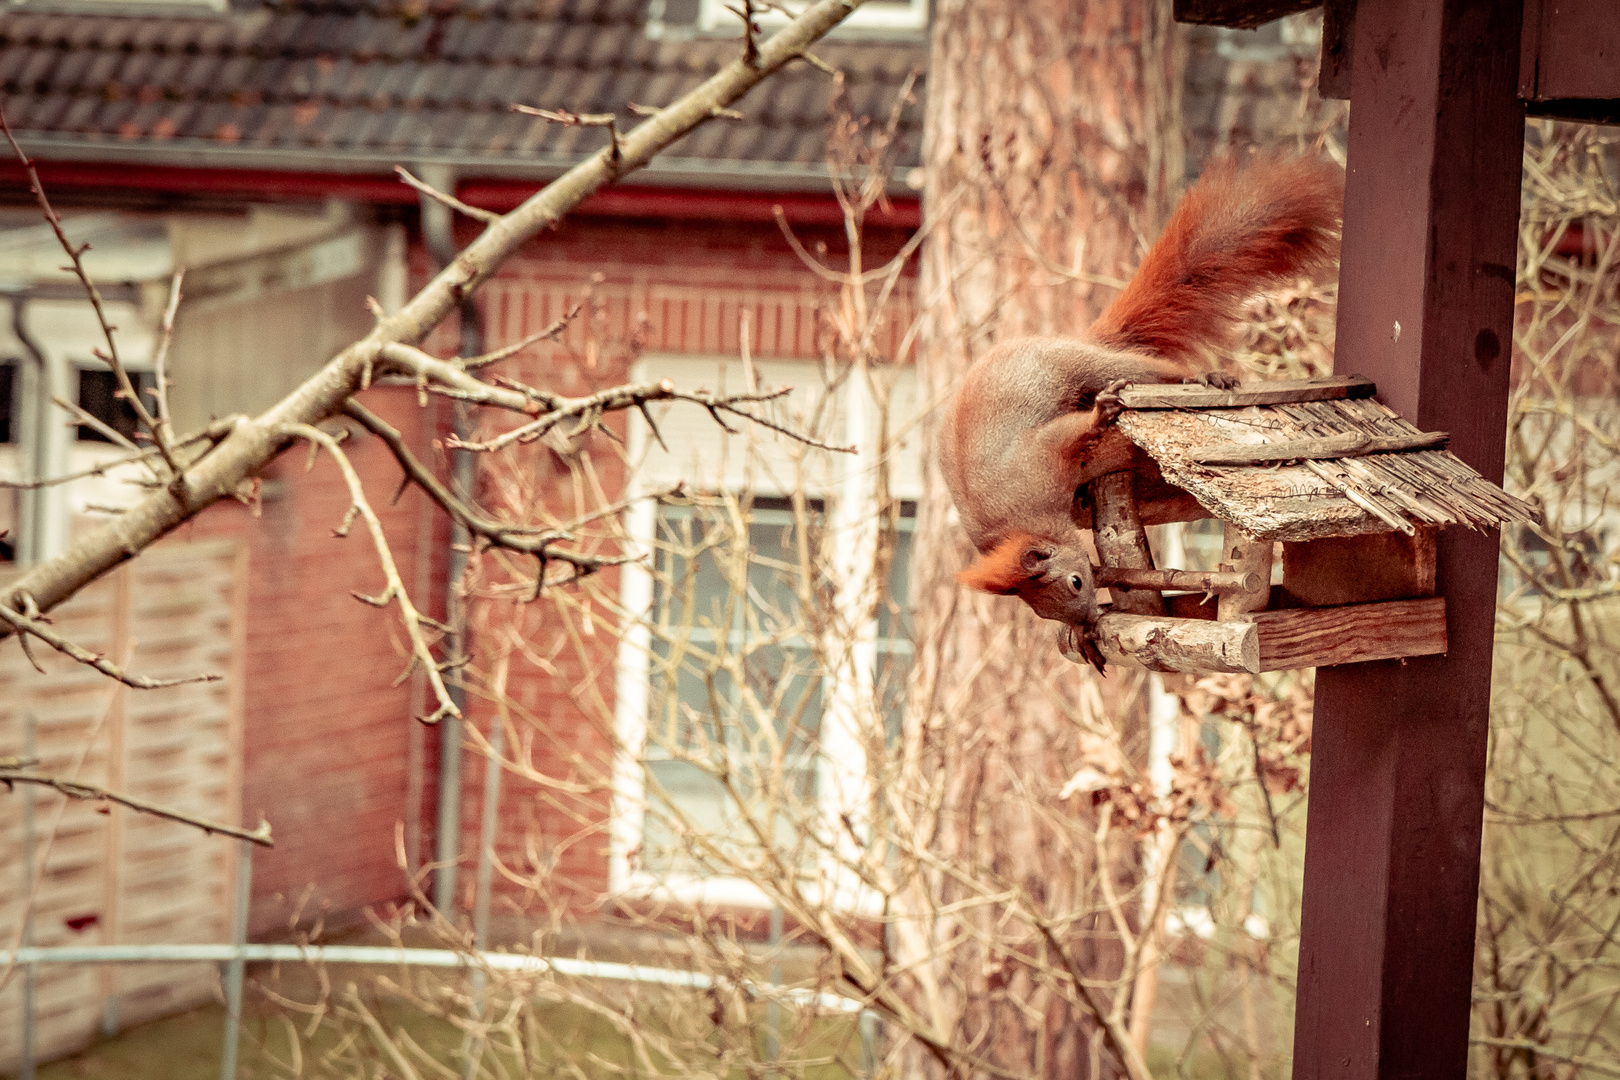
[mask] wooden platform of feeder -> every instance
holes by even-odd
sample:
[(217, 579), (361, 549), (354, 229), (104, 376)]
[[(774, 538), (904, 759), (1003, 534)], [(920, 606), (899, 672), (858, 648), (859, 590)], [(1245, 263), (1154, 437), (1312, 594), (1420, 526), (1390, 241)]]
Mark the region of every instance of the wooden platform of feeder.
[(1098, 644), (1106, 660), (1159, 671), (1194, 673), (1252, 673), (1365, 662), (1446, 653), (1448, 646), (1444, 597), (1427, 597), (1324, 608), (1301, 608), (1261, 611), (1243, 620), (1221, 621), (1210, 619), (1104, 614), (1098, 622)]

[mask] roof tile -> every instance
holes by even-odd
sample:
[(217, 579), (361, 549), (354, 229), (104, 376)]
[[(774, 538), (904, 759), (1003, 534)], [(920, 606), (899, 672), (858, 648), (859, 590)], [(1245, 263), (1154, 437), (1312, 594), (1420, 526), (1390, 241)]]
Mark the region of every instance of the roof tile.
[[(616, 112), (626, 130), (637, 122), (625, 104), (666, 105), (738, 54), (732, 33), (686, 40), (654, 40), (643, 31), (647, 0), (239, 0), (227, 16), (66, 15), (36, 10), (0, 12), (0, 79), (13, 123), (21, 134), (116, 147), (149, 145), (161, 161), (163, 143), (184, 138), (298, 153), (315, 147), (385, 159), (391, 155), (468, 157), (524, 162), (595, 153), (606, 139), (599, 130), (566, 127), (510, 112), (512, 102), (584, 112)], [(710, 125), (679, 142), (667, 157), (793, 167), (814, 166), (820, 161), (828, 97), (826, 77), (801, 65), (770, 81), (741, 103), (747, 120)], [(887, 111), (895, 89), (910, 69), (924, 64), (925, 44), (914, 42), (834, 42), (820, 53), (848, 70), (853, 100)], [(908, 108), (907, 127), (921, 125), (921, 104)]]

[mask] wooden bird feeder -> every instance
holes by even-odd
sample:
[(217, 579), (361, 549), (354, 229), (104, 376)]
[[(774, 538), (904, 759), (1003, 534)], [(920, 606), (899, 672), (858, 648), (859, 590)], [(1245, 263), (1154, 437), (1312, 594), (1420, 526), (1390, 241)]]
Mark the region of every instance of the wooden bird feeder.
[[(1098, 645), (1107, 660), (1160, 671), (1253, 673), (1446, 653), (1446, 598), (1436, 595), (1436, 530), (1453, 524), (1481, 530), (1535, 519), (1531, 506), (1507, 494), (1445, 449), (1446, 433), (1420, 431), (1374, 397), (1375, 385), (1358, 375), (1263, 383), (1229, 391), (1198, 385), (1142, 385), (1120, 391), (1122, 410), (1100, 436), (1076, 515), (1080, 526), (1092, 528), (1102, 564), (1096, 584), (1110, 589), (1114, 602), (1098, 620)], [(1219, 570), (1205, 573), (1154, 568), (1143, 526), (1212, 516), (1226, 524)], [(1271, 585), (1277, 544), (1282, 548), (1282, 584)], [(1065, 640), (1065, 655), (1082, 660)]]

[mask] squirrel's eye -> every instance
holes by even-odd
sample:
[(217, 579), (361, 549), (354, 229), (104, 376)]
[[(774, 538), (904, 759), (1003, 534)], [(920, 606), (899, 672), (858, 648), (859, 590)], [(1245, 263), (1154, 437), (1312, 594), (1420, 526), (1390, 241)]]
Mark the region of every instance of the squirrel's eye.
[(1084, 583), (1082, 577), (1078, 574), (1071, 576), (1070, 583), (1072, 588), (1078, 592), (1083, 591), (1084, 587)]

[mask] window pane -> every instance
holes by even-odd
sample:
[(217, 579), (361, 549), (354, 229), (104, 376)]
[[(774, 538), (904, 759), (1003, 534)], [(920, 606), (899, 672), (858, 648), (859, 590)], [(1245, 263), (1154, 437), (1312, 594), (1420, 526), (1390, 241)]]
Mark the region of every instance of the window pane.
[[(133, 442), (138, 425), (136, 413), (131, 403), (117, 396), (117, 379), (111, 370), (84, 369), (79, 371), (78, 405), (83, 409)], [(77, 438), (82, 441), (111, 442), (107, 437), (88, 425), (78, 425)], [(154, 385), (150, 373), (130, 372), (130, 379), (138, 393), (145, 394), (148, 387)]]
[(896, 529), (887, 580), (887, 593), (879, 607), (877, 634), (880, 639), (901, 639), (909, 641), (912, 635), (909, 598), (912, 544), (916, 508), (914, 503), (904, 503)]
[[(801, 524), (785, 500), (759, 500), (749, 509), (746, 543), (741, 545), (728, 507), (660, 507), (659, 514), (651, 709), (647, 744), (648, 804), (643, 823), (641, 866), (656, 873), (715, 871), (681, 843), (682, 829), (671, 827), (672, 818), (742, 851), (765, 826), (785, 852), (804, 831), (793, 823), (814, 813), (816, 751), (823, 704), (822, 676), (799, 622)], [(746, 685), (738, 687), (730, 668), (742, 671)], [(687, 611), (695, 615), (696, 625), (681, 622)], [(731, 790), (716, 777), (723, 771)], [(745, 586), (734, 594), (733, 580)]]
[(16, 404), (15, 387), (20, 366), (18, 360), (0, 360), (0, 444), (7, 444), (14, 441), (14, 411)]

